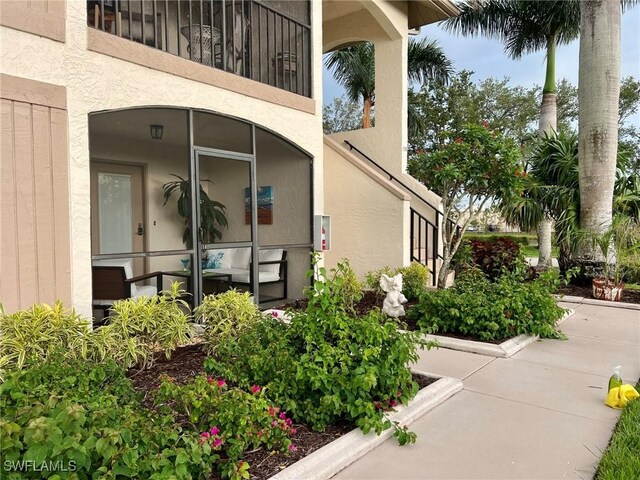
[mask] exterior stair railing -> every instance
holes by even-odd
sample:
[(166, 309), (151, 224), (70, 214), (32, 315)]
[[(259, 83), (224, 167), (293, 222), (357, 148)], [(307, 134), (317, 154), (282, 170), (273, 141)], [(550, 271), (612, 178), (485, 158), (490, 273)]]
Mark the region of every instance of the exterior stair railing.
[[(440, 209), (386, 169), (349, 141), (343, 140), (349, 149), (358, 153), (361, 157), (369, 162), (385, 175), (424, 204), (433, 212), (433, 222), (412, 207), (410, 209), (410, 239), (411, 247), (410, 260), (424, 264), (430, 269), (430, 280), (432, 286), (436, 286), (437, 278), (437, 261), (443, 258), (439, 252), (441, 237), (440, 229), (443, 221), (443, 214)], [(448, 221), (453, 228), (454, 222)]]

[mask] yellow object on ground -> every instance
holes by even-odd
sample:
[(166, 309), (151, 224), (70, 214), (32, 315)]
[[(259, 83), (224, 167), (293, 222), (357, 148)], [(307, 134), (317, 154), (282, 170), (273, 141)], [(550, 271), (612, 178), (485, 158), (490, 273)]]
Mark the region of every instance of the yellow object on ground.
[(608, 406), (616, 409), (620, 409), (626, 406), (629, 401), (634, 399), (640, 396), (640, 395), (633, 386), (628, 384), (621, 385), (623, 386), (612, 388), (609, 392), (607, 398), (604, 403)]

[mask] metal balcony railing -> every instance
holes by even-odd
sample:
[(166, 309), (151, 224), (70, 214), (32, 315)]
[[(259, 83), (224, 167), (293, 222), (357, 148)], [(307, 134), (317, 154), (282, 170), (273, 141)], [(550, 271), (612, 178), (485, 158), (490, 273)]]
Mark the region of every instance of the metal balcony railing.
[(87, 0), (88, 26), (209, 66), (226, 71), (303, 96), (311, 97), (311, 43), (310, 0), (294, 0), (271, 2), (271, 6), (259, 0)]

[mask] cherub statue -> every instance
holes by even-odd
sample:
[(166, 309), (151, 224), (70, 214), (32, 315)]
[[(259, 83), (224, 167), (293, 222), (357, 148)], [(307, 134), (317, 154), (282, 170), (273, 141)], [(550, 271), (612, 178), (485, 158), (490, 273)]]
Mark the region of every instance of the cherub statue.
[(383, 291), (387, 293), (386, 297), (383, 303), (383, 312), (389, 316), (395, 318), (406, 315), (402, 304), (407, 302), (406, 298), (402, 293), (402, 274), (399, 273), (392, 277), (382, 273), (380, 280), (380, 286)]

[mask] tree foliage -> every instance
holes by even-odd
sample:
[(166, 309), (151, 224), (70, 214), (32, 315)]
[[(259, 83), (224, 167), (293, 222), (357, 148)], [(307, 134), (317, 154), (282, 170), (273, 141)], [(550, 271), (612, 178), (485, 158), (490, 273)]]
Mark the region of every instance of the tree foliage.
[[(352, 102), (364, 102), (361, 125), (365, 128), (370, 126), (369, 117), (375, 106), (375, 51), (373, 43), (363, 42), (330, 52), (325, 58), (325, 65), (332, 73), (336, 81), (345, 88), (347, 98)], [(411, 39), (409, 42), (407, 56), (409, 81), (425, 83), (446, 83), (453, 71), (452, 64), (436, 41), (424, 39), (418, 40)]]
[(452, 77), (447, 85), (433, 83), (425, 85), (418, 91), (409, 91), (409, 112), (416, 117), (414, 124), (419, 122), (420, 128), (416, 130), (410, 129), (409, 138), (410, 150), (414, 152), (420, 149), (431, 149), (440, 144), (443, 132), (461, 132), (468, 123), (480, 124), (484, 120), (494, 129), (520, 143), (524, 143), (529, 139), (536, 135), (536, 124), (538, 117), (540, 88), (535, 86), (529, 89), (519, 86), (510, 86), (508, 77), (501, 80), (490, 78), (477, 82), (472, 79), (473, 72), (464, 70)]
[(438, 280), (438, 287), (444, 287), (452, 256), (456, 253), (462, 240), (462, 234), (484, 206), (499, 198), (509, 198), (520, 194), (524, 174), (520, 162), (520, 151), (513, 139), (504, 136), (500, 131), (488, 129), (488, 123), (482, 125), (469, 124), (456, 131), (442, 131), (433, 150), (427, 151), (419, 151), (409, 162), (409, 173), (426, 185), (430, 189), (442, 197), (443, 219), (443, 262)]
[[(331, 103), (323, 107), (323, 132), (328, 135), (334, 133), (359, 129), (362, 125), (362, 112), (361, 107), (358, 103), (351, 100), (345, 95), (339, 97), (335, 97)], [(372, 125), (375, 125), (375, 112), (372, 113)]]

